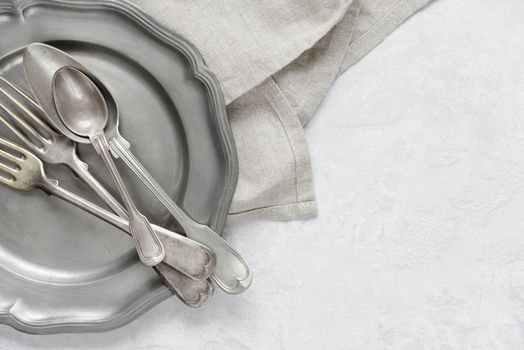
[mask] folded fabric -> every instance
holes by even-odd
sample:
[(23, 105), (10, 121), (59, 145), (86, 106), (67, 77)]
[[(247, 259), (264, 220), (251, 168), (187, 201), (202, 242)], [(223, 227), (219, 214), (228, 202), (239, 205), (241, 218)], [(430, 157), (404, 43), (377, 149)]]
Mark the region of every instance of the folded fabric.
[(407, 18), (432, 0), (304, 0), (299, 2), (292, 0), (217, 0), (213, 1), (201, 0), (131, 0), (162, 24), (191, 41), (201, 52), (206, 62), (216, 75), (224, 91), (228, 114), (238, 150), (240, 171), (238, 184), (230, 210), (230, 217), (252, 217), (276, 219), (293, 219), (314, 217), (317, 213), (312, 167), (303, 127), (312, 116), (331, 85), (338, 76), (367, 53)]

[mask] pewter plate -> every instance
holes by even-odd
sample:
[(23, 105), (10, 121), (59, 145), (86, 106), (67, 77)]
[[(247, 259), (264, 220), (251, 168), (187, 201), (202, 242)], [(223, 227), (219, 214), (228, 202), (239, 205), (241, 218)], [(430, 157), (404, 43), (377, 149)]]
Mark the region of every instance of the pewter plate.
[[(236, 182), (238, 170), (237, 159), (220, 88), (195, 48), (181, 38), (163, 29), (131, 4), (113, 0), (82, 1), (44, 0), (0, 1), (0, 74), (28, 90), (22, 66), (21, 52), (27, 44), (38, 41), (53, 45), (71, 54), (109, 86), (121, 108), (121, 133), (131, 142), (134, 153), (184, 210), (197, 221), (209, 225), (218, 232), (222, 231)], [(102, 331), (120, 326), (132, 320), (159, 302), (171, 296), (153, 270), (139, 263), (130, 239), (121, 232), (60, 200), (38, 191), (22, 193), (0, 186), (0, 318), (0, 322), (31, 333), (83, 332)], [(119, 161), (119, 167), (140, 208), (154, 223), (177, 229), (170, 216), (131, 172)], [(92, 194), (64, 168), (47, 168), (50, 177), (59, 179), (62, 185), (96, 201)], [(117, 195), (99, 159), (87, 145), (79, 148), (80, 157), (88, 163), (96, 176)], [(0, 130), (0, 134), (11, 136), (6, 130)]]

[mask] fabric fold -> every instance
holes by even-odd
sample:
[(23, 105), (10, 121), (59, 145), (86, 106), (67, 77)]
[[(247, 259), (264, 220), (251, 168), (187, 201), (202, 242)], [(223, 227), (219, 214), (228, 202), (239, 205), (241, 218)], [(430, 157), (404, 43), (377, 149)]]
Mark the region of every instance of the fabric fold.
[(322, 100), (337, 77), (366, 54), (405, 20), (432, 0), (310, 0), (298, 2), (291, 0), (268, 0), (264, 1), (226, 0), (215, 1), (131, 0), (168, 28), (184, 36), (201, 51), (207, 64), (215, 73), (224, 90), (229, 118), (237, 146), (240, 172), (238, 184), (230, 210), (230, 218), (259, 218), (285, 220), (312, 218), (318, 213), (314, 189), (313, 171), (303, 127), (314, 114)]

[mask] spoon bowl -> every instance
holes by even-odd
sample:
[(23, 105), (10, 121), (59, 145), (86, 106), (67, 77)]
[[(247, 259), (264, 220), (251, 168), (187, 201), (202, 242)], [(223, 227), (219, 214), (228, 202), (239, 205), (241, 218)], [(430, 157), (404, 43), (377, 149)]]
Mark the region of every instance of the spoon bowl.
[(104, 98), (100, 91), (93, 82), (83, 73), (77, 69), (72, 67), (64, 67), (57, 71), (53, 79), (53, 95), (56, 109), (65, 126), (72, 132), (80, 136), (88, 137), (97, 133), (103, 132), (108, 120), (108, 109)]
[(31, 90), (38, 102), (46, 112), (48, 119), (55, 128), (70, 139), (78, 143), (87, 144), (91, 143), (89, 137), (79, 135), (73, 132), (66, 126), (57, 112), (52, 91), (49, 87), (52, 86), (55, 75), (57, 71), (65, 67), (70, 67), (75, 68), (87, 76), (95, 85), (104, 97), (108, 110), (108, 120), (104, 130), (109, 139), (116, 137), (125, 147), (129, 148), (129, 143), (119, 133), (119, 110), (115, 100), (105, 84), (104, 84), (84, 66), (68, 54), (52, 46), (41, 43), (32, 43), (24, 50), (23, 61), (24, 68)]

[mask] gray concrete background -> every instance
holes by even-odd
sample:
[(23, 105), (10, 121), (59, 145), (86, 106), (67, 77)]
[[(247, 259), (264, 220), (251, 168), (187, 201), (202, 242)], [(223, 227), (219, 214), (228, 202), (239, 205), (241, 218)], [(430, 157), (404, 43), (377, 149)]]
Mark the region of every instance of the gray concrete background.
[(47, 349), (70, 348), (93, 349), (408, 349), (524, 349), (524, 79), (524, 2), (517, 0), (438, 0), (404, 24), (360, 62), (348, 70), (337, 82), (307, 129), (317, 185), (320, 217), (306, 222), (230, 222), (226, 238), (247, 257), (256, 275), (251, 291), (233, 298), (218, 291), (211, 303), (199, 311), (185, 308), (174, 298), (161, 304), (136, 321), (120, 329), (102, 334), (34, 336), (21, 334), (5, 326), (0, 327), (0, 349)]

